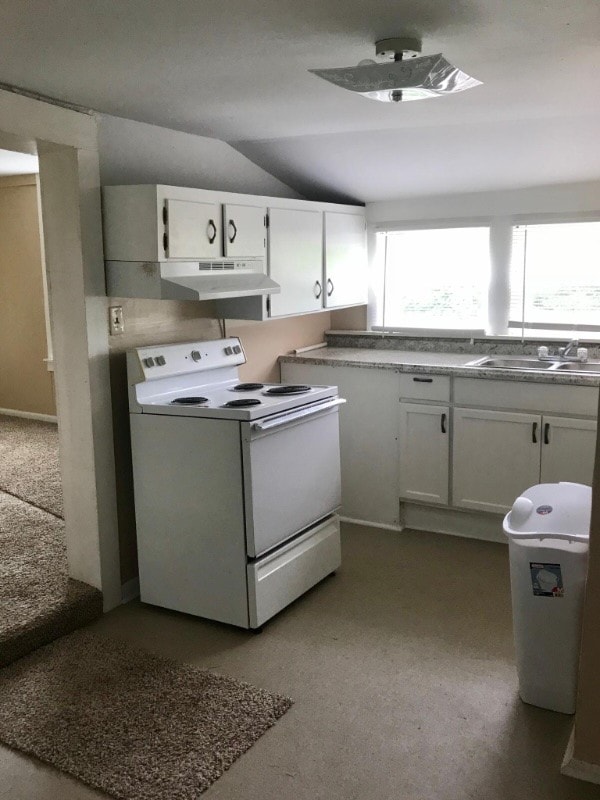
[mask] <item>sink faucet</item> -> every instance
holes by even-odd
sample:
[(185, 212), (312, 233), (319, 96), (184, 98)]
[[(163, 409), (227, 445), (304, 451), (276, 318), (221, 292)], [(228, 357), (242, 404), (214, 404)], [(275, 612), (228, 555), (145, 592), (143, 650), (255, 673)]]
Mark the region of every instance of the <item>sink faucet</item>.
[(573, 356), (569, 354), (580, 345), (578, 339), (572, 339), (565, 347), (559, 348), (558, 353), (561, 360), (580, 360), (578, 356)]
[(579, 362), (583, 362), (587, 360), (587, 352), (583, 351), (582, 355), (571, 353), (578, 348), (579, 344), (578, 339), (572, 339), (565, 347), (559, 348), (556, 355), (548, 354), (548, 347), (540, 347), (538, 353), (538, 359), (542, 361)]

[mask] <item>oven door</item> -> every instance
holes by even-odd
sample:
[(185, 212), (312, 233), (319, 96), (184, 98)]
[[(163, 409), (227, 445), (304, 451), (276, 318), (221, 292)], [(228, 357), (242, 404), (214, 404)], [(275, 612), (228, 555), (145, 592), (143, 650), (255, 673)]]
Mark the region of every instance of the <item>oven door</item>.
[(242, 423), (242, 443), (247, 552), (250, 557), (257, 557), (334, 512), (341, 504), (341, 488), (339, 442), (339, 421), (338, 406), (346, 401), (337, 398), (330, 399), (251, 423)]

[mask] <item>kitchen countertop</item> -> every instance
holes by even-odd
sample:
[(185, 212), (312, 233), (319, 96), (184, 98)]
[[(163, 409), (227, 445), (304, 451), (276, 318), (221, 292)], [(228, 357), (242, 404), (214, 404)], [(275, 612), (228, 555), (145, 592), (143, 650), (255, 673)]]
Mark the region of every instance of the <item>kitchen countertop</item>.
[(279, 363), (293, 363), (325, 366), (354, 367), (395, 370), (399, 372), (416, 373), (425, 373), (461, 377), (531, 382), (549, 384), (575, 385), (600, 387), (600, 375), (576, 374), (565, 372), (552, 372), (512, 369), (466, 366), (467, 363), (491, 354), (471, 354), (427, 352), (364, 348), (341, 348), (328, 346), (301, 354), (280, 356)]

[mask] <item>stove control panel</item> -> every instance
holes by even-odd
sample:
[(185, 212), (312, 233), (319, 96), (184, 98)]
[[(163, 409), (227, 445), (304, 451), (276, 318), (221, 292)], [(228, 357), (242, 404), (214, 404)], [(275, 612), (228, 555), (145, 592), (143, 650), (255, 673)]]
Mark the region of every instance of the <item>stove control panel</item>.
[(236, 336), (227, 339), (166, 345), (150, 346), (137, 349), (137, 354), (142, 371), (145, 380), (167, 377), (244, 364), (246, 360), (240, 341)]

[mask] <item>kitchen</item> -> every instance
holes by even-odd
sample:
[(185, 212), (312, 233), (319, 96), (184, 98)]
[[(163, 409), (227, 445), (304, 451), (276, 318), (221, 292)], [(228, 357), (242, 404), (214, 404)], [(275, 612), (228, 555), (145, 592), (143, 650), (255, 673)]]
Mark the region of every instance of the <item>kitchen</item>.
[[(540, 186), (536, 189), (498, 189), (485, 192), (480, 186), (471, 194), (462, 192), (453, 195), (450, 185), (443, 185), (437, 199), (412, 197), (394, 204), (391, 199), (369, 204), (367, 212), (373, 221), (453, 218), (463, 215), (509, 215), (515, 213), (583, 213), (597, 210), (597, 186), (582, 174), (572, 177), (570, 184), (556, 175), (556, 187)], [(240, 377), (244, 380), (279, 380), (276, 370), (278, 356), (288, 351), (321, 342), (325, 330), (365, 329), (366, 325), (357, 311), (324, 311), (307, 317), (273, 320), (266, 323), (236, 323), (227, 325), (227, 335), (241, 335), (248, 355), (248, 365)], [(111, 337), (114, 402), (122, 411), (126, 403), (123, 390), (123, 349), (158, 342), (203, 340), (221, 337), (217, 321), (175, 301), (151, 301), (139, 303), (134, 300), (123, 304), (126, 331), (123, 338)], [(138, 166), (144, 155), (135, 152), (139, 139), (177, 142), (193, 151), (193, 141), (184, 134), (168, 134), (161, 130), (151, 131), (138, 122), (136, 138), (131, 136), (137, 124), (106, 119), (100, 122), (101, 160), (104, 184), (139, 183), (161, 183), (178, 186), (187, 185), (180, 177), (190, 159), (183, 155), (177, 170), (160, 159), (161, 146), (152, 151), (147, 145), (144, 169)], [(205, 174), (196, 173), (190, 185), (210, 189), (274, 195), (275, 188), (267, 185), (270, 179), (257, 173), (242, 186), (231, 173), (226, 184), (223, 175), (211, 176), (204, 166)], [(135, 558), (131, 541), (121, 542), (124, 583), (135, 577)], [(116, 449), (122, 451), (128, 446), (119, 427), (119, 415), (115, 413)], [(204, 144), (211, 151), (210, 164), (219, 165), (224, 161), (205, 139)], [(333, 590), (335, 580), (325, 588), (329, 592)], [(280, 186), (281, 196), (290, 196)], [(120, 474), (126, 483), (128, 476)], [(377, 539), (379, 548), (385, 546)]]

